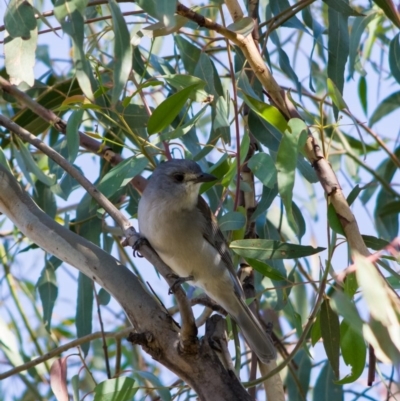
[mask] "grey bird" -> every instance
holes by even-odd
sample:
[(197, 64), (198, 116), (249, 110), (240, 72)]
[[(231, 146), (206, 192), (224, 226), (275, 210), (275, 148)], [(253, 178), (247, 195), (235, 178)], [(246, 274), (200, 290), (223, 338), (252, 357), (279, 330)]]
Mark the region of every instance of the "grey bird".
[(242, 288), (235, 271), (229, 250), (224, 237), (211, 210), (203, 198), (199, 194), (201, 183), (217, 180), (214, 176), (203, 172), (198, 164), (193, 161), (184, 159), (165, 162), (157, 166), (144, 191), (138, 207), (138, 216), (140, 235), (147, 239), (163, 261), (173, 270), (176, 275), (191, 282), (204, 290), (208, 296), (223, 307), (239, 325), (248, 344), (262, 362), (267, 363), (276, 358), (276, 351), (271, 339), (245, 302)]

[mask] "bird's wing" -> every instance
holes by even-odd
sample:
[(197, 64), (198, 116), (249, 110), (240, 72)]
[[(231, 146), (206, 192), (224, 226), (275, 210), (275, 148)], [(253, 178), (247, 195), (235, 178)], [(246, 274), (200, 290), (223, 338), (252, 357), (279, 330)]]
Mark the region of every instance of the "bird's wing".
[(243, 294), (242, 287), (239, 280), (233, 265), (233, 263), (229, 248), (225, 238), (218, 225), (217, 219), (212, 212), (210, 208), (204, 199), (200, 195), (198, 199), (197, 207), (203, 216), (206, 222), (204, 229), (203, 236), (207, 242), (209, 242), (218, 252), (221, 256), (223, 261), (228, 269), (236, 285), (235, 286), (238, 292), (239, 296)]

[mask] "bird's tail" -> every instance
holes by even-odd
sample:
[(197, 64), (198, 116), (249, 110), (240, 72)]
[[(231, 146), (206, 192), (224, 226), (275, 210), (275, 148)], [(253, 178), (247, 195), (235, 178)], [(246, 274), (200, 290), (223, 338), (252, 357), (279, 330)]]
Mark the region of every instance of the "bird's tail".
[(238, 303), (234, 309), (236, 311), (228, 311), (232, 317), (240, 327), (245, 338), (251, 350), (255, 352), (259, 359), (264, 363), (268, 363), (272, 360), (276, 359), (276, 350), (269, 334), (264, 330), (259, 322), (241, 297), (237, 297)]

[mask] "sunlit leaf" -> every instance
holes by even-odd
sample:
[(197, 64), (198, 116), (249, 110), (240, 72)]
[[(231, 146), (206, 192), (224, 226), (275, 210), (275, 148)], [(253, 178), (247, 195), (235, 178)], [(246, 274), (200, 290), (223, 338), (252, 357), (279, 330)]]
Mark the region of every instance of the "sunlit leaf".
[(148, 123), (148, 133), (153, 134), (157, 133), (161, 131), (172, 123), (172, 122), (179, 113), (184, 106), (186, 102), (189, 98), (192, 91), (196, 89), (198, 85), (196, 83), (195, 85), (191, 85), (172, 95), (166, 99), (155, 109), (153, 113), (150, 117)]
[(231, 242), (230, 247), (234, 252), (241, 256), (248, 258), (264, 260), (269, 259), (291, 259), (309, 256), (320, 252), (326, 249), (320, 247), (316, 248), (309, 246), (304, 246), (295, 244), (291, 244), (273, 240), (259, 239), (246, 239)]

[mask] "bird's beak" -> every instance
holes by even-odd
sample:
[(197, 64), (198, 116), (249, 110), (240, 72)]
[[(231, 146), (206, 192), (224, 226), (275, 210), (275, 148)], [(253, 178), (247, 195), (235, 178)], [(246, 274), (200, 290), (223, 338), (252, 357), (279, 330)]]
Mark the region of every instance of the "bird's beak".
[(194, 180), (195, 183), (199, 183), (208, 182), (216, 181), (217, 179), (218, 178), (210, 174), (206, 173), (202, 173), (198, 175)]

